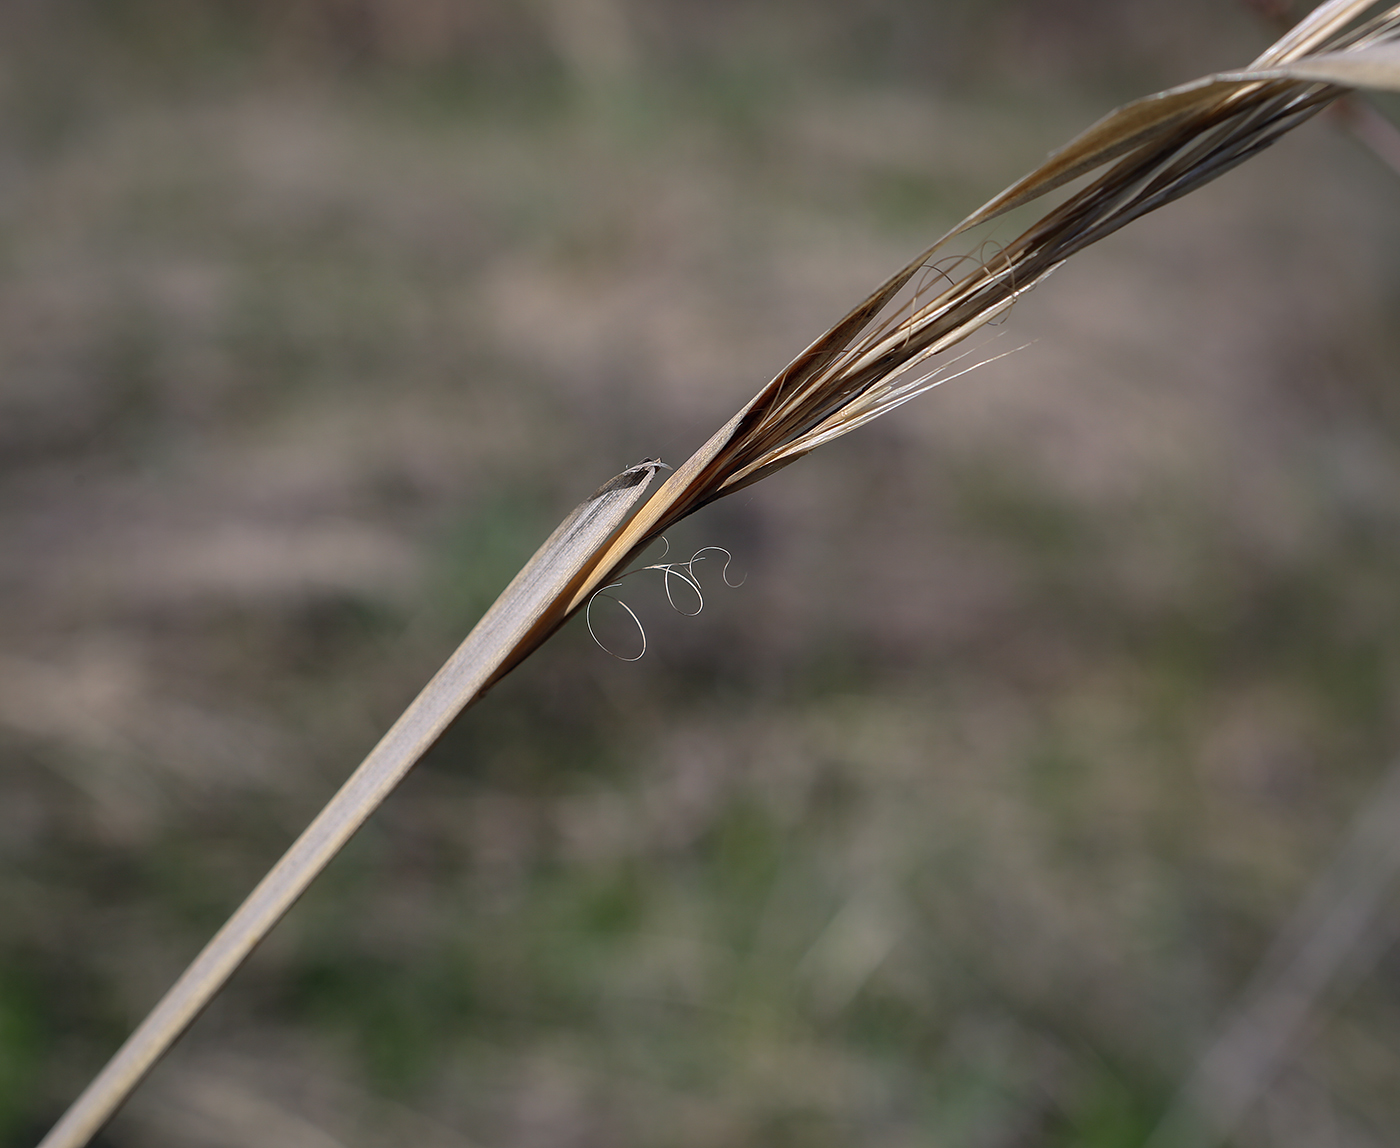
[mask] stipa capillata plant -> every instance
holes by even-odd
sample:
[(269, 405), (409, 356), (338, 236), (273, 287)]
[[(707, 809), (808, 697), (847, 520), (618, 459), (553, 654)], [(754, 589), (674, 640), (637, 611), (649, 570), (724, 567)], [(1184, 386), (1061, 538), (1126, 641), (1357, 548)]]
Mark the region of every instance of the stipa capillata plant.
[[(950, 371), (929, 361), (1005, 315), (1016, 301), (1074, 254), (1138, 218), (1202, 186), (1263, 149), (1356, 87), (1400, 88), (1400, 5), (1380, 6), (1368, 0), (1327, 0), (1244, 70), (1221, 73), (1136, 101), (1109, 114), (914, 258), (811, 344), (652, 492), (661, 462), (648, 458), (606, 482), (563, 521), (335, 796), (195, 960), (43, 1141), (43, 1148), (78, 1148), (95, 1134), (279, 919), (452, 722), (617, 577), (664, 531), (700, 508), (765, 477), (937, 385)], [(1011, 242), (979, 259), (944, 260), (959, 236), (1078, 180), (1085, 181)]]

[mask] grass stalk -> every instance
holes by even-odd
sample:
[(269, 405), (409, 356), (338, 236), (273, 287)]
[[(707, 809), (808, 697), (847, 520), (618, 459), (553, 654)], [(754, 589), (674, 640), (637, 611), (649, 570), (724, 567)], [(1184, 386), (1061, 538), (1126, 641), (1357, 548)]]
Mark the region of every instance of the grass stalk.
[[(647, 459), (610, 480), (566, 518), (359, 767), (44, 1139), (40, 1148), (79, 1148), (96, 1133), (307, 887), (461, 712), (545, 641), (668, 527), (709, 503), (762, 479), (819, 447), (941, 383), (947, 368), (917, 369), (1006, 312), (1021, 294), (1043, 280), (1069, 257), (1140, 217), (1202, 186), (1262, 150), (1355, 87), (1400, 88), (1400, 5), (1379, 8), (1372, 0), (1327, 0), (1244, 70), (1211, 76), (1134, 102), (1109, 114), (909, 262), (792, 361), (643, 502), (660, 464)], [(954, 264), (966, 270), (955, 280), (939, 268), (953, 241), (971, 229), (1103, 169), (989, 259)], [(926, 289), (935, 272), (944, 287)]]

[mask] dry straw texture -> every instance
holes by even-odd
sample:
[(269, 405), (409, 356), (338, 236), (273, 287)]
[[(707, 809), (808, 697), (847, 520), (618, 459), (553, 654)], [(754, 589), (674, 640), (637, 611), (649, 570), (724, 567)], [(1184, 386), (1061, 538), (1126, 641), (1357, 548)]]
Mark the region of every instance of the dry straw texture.
[[(659, 469), (648, 459), (604, 485), (560, 526), (321, 814), (242, 906), (45, 1140), (43, 1148), (76, 1148), (95, 1133), (261, 939), (463, 709), (534, 650), (667, 528), (706, 504), (749, 485), (938, 384), (944, 375), (929, 361), (1007, 313), (1019, 298), (1077, 252), (1129, 223), (1216, 178), (1337, 100), (1350, 87), (1400, 87), (1400, 8), (1329, 0), (1246, 69), (1211, 76), (1130, 104), (1106, 117), (909, 262), (794, 360), (643, 501)], [(1088, 180), (1011, 242), (977, 260), (941, 259), (960, 235), (1078, 180)]]

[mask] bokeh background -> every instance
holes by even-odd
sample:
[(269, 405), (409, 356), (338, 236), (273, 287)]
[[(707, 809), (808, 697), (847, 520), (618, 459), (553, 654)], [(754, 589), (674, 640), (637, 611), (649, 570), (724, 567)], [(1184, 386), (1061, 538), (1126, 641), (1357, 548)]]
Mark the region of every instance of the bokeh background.
[[(1238, 1145), (1379, 1146), (1400, 1141), (1400, 968), (1388, 882), (1400, 829), (1390, 770), (1400, 748), (1400, 199), (1395, 176), (1332, 121), (1312, 123), (1239, 171), (1079, 257), (1019, 305), (982, 354), (1028, 345), (686, 522), (672, 554), (725, 545), (746, 582), (730, 591), (708, 571), (706, 612), (682, 619), (638, 576), (625, 597), (648, 625), (645, 660), (616, 661), (575, 621), (468, 715), (356, 839), (103, 1135), (108, 1146), (292, 1146), (1125, 1148), (1146, 1143), (1191, 1078), (1239, 1081), (1240, 1117), (1219, 1125)], [(1215, 0), (534, 0), (4, 0), (0, 29), (0, 1143), (31, 1145), (360, 758), (558, 519), (602, 480), (647, 454), (678, 462), (815, 335), (936, 235), (1117, 102), (1251, 59), (1273, 36), (1255, 11)]]

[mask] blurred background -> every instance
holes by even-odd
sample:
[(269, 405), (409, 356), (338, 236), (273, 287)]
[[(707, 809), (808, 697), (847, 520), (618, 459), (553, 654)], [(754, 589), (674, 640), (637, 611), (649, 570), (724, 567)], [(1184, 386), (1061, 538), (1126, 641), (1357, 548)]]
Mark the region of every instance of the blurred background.
[[(1028, 345), (693, 518), (672, 535), (673, 557), (721, 544), (746, 580), (727, 590), (705, 564), (706, 612), (678, 618), (643, 574), (626, 591), (651, 643), (641, 663), (610, 658), (577, 619), (466, 716), (329, 870), (104, 1134), (105, 1145), (291, 1146), (1129, 1148), (1195, 1095), (1237, 1145), (1373, 1146), (1400, 1141), (1400, 957), (1394, 951), (1400, 667), (1400, 223), (1396, 177), (1332, 121), (1317, 121), (1212, 186), (1085, 253), (1019, 304), (983, 354)], [(532, 0), (3, 0), (0, 30), (0, 1144), (32, 1145), (352, 768), (563, 514), (608, 476), (650, 454), (678, 463), (811, 339), (947, 227), (1118, 102), (1252, 59), (1275, 35), (1254, 11), (1217, 0)]]

